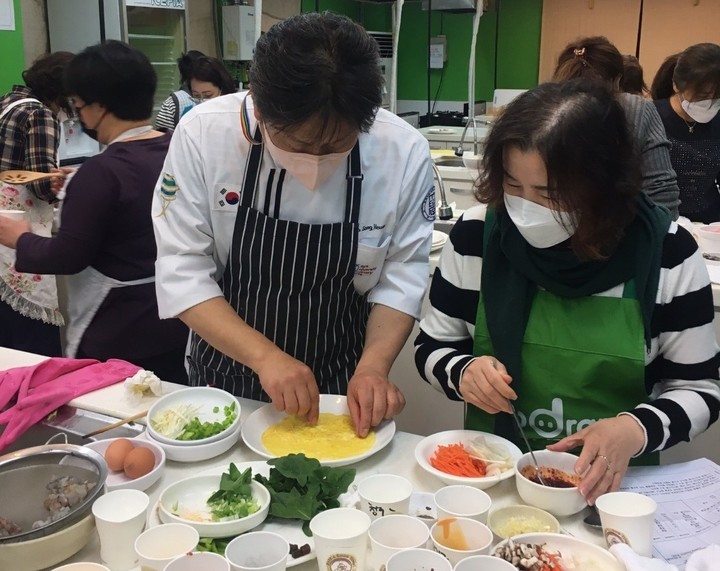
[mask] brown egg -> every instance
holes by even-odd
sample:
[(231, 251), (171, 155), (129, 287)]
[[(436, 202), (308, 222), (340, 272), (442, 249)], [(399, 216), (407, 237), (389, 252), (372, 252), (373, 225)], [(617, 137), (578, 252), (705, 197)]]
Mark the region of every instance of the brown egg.
[(124, 463), (124, 471), (127, 477), (131, 479), (136, 479), (145, 475), (152, 471), (155, 465), (155, 456), (152, 450), (140, 446), (133, 449), (126, 457)]
[(105, 451), (104, 456), (110, 470), (113, 471), (122, 471), (123, 469), (125, 459), (129, 452), (134, 449), (134, 445), (130, 440), (122, 438), (111, 443)]

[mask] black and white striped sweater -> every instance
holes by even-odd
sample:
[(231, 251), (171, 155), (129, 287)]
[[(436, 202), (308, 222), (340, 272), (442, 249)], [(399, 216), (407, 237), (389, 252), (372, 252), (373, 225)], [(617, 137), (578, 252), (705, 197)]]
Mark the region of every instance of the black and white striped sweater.
[[(650, 350), (645, 355), (645, 383), (649, 402), (638, 404), (630, 413), (642, 424), (646, 433), (646, 444), (642, 452), (651, 452), (665, 449), (681, 441), (689, 441), (717, 420), (720, 409), (720, 353), (714, 332), (712, 291), (705, 263), (692, 236), (673, 222), (665, 240), (656, 304), (652, 321), (652, 338)], [(458, 387), (463, 372), (473, 359), (472, 350), (481, 274), (485, 209), (481, 206), (468, 210), (454, 226), (433, 277), (430, 292), (430, 308), (421, 322), (421, 331), (415, 342), (416, 366), (424, 379), (451, 399), (462, 400)], [(622, 297), (623, 284), (597, 295)]]

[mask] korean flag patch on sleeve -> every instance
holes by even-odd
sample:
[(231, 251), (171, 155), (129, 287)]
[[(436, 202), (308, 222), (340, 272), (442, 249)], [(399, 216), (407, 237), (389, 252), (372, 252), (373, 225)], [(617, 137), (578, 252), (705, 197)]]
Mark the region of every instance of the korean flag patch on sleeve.
[(216, 186), (214, 199), (212, 208), (216, 211), (236, 211), (240, 202), (241, 188), (235, 185), (226, 185), (222, 184)]

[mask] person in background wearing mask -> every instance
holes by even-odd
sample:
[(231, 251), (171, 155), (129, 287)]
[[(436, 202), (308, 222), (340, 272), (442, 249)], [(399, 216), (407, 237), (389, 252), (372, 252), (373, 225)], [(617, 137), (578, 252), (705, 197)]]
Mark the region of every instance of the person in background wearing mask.
[(623, 57), (614, 45), (602, 36), (579, 39), (571, 43), (561, 52), (553, 77), (553, 81), (563, 81), (580, 78), (585, 78), (600, 81), (614, 93), (625, 112), (630, 130), (640, 150), (643, 190), (653, 202), (667, 208), (675, 220), (679, 216), (678, 211), (680, 191), (670, 158), (670, 144), (665, 134), (661, 120), (653, 104), (642, 97), (621, 92), (620, 86), (624, 76), (624, 66)]
[(207, 57), (202, 52), (195, 50), (191, 50), (177, 59), (177, 63), (180, 74), (180, 89), (172, 93), (163, 103), (155, 119), (155, 128), (160, 131), (169, 131), (174, 130), (181, 117), (197, 103), (190, 93), (190, 73), (193, 63), (199, 59)]
[(657, 72), (652, 84), (651, 93), (672, 145), (670, 153), (674, 169), (677, 173), (681, 199), (680, 214), (695, 222), (709, 223), (720, 221), (720, 116), (720, 46), (712, 43), (702, 43), (691, 46), (681, 53), (668, 57)]
[[(63, 84), (63, 71), (74, 55), (68, 52), (56, 52), (41, 57), (22, 73), (25, 86), (15, 85), (11, 91), (0, 99), (0, 171), (20, 169), (41, 172), (50, 172), (58, 166), (57, 155), (60, 136), (58, 113), (62, 110), (70, 111)], [(55, 276), (21, 272), (15, 265), (15, 251), (5, 247), (0, 248), (0, 346), (51, 356), (59, 356), (61, 352), (59, 327), (65, 323), (59, 309)], [(36, 232), (50, 237), (54, 213), (52, 204), (57, 202), (49, 180), (25, 185), (0, 184), (0, 210), (22, 210)]]
[(519, 96), (506, 108), (487, 138), (476, 196), (484, 205), (469, 209), (453, 228), (430, 287), (430, 307), (416, 342), (416, 363), (421, 376), (450, 399), (466, 401), (466, 428), (495, 432), (519, 443), (511, 412), (514, 405), (532, 449), (564, 451), (583, 446), (574, 470), (583, 477), (578, 488), (591, 505), (601, 493), (618, 489), (630, 461), (657, 462), (657, 452), (702, 433), (720, 413), (719, 351), (714, 332), (711, 287), (705, 264), (692, 236), (642, 193), (639, 163), (621, 104), (602, 85), (585, 79), (544, 84)]
[(61, 227), (55, 237), (42, 237), (31, 233), (27, 223), (0, 217), (0, 244), (17, 250), (17, 269), (25, 272), (68, 275), (68, 315), (66, 357), (102, 359), (121, 358), (152, 371), (166, 381), (181, 382), (185, 379), (184, 350), (189, 331), (179, 320), (160, 320), (153, 286), (156, 251), (151, 219), (152, 193), (166, 155), (171, 135), (154, 131), (150, 123), (156, 79), (152, 66), (141, 52), (119, 41), (109, 41), (85, 49), (69, 63), (66, 73), (66, 86), (86, 133), (108, 147), (102, 153), (88, 159), (69, 182), (63, 207)]
[(352, 420), (359, 435), (402, 410), (405, 398), (388, 377), (389, 371), (419, 315), (429, 273), (428, 261), (434, 217), (434, 197), (428, 141), (405, 122), (381, 108), (383, 84), (376, 43), (363, 28), (344, 16), (314, 13), (288, 18), (269, 29), (258, 41), (250, 77), (252, 91), (216, 98), (191, 110), (175, 131), (155, 199), (153, 220), (158, 244), (157, 293), (161, 317), (179, 316), (193, 330), (188, 361), (191, 385), (212, 384), (240, 396), (273, 402), (276, 409), (317, 422), (320, 393), (347, 394)]
[(221, 61), (215, 58), (204, 57), (195, 61), (192, 66), (189, 77), (189, 81), (192, 97), (199, 103), (212, 99), (221, 95), (225, 95), (237, 92), (237, 87), (234, 81)]

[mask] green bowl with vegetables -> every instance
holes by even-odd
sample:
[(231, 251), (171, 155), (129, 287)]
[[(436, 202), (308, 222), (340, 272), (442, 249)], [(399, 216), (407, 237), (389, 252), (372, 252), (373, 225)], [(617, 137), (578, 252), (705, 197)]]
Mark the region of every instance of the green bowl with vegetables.
[(151, 438), (160, 443), (184, 446), (190, 446), (215, 442), (228, 437), (234, 433), (240, 424), (240, 404), (232, 394), (220, 389), (209, 387), (193, 387), (172, 392), (162, 397), (153, 404), (147, 414), (147, 429)]
[(183, 523), (196, 529), (201, 537), (218, 538), (239, 535), (263, 523), (267, 516), (270, 506), (270, 493), (264, 485), (252, 479), (251, 469), (241, 472), (232, 464), (230, 469), (222, 475), (198, 475), (175, 482), (162, 491), (159, 498), (158, 514), (162, 523)]

